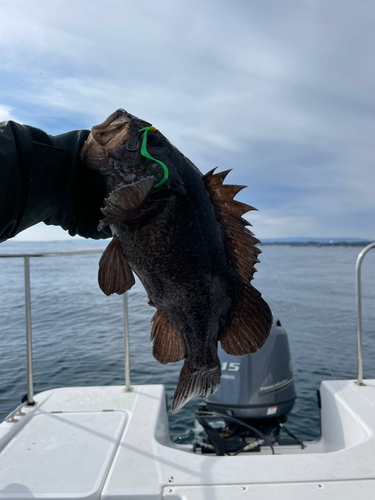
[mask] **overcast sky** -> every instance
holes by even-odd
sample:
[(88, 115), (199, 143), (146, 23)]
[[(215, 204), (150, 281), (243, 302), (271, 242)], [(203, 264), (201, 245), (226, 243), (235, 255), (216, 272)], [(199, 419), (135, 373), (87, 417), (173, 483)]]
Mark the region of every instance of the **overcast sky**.
[[(282, 0), (190, 0), (186, 2), (175, 0), (73, 0), (1, 0), (0, 8), (0, 121), (10, 119), (42, 128), (51, 134), (92, 127), (120, 107), (154, 124), (204, 173), (217, 165), (223, 169), (234, 168), (227, 181), (249, 186), (236, 197), (258, 208), (260, 212), (247, 214), (258, 238), (287, 237), (357, 237), (375, 240), (374, 218), (375, 210), (375, 3), (371, 0)], [(67, 233), (49, 226), (39, 225), (21, 234), (20, 239), (67, 239)]]

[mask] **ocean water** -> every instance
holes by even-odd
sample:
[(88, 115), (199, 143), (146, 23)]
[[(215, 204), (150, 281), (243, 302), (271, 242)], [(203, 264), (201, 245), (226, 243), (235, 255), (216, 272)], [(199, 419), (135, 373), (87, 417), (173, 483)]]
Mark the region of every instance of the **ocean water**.
[[(356, 378), (355, 262), (360, 249), (355, 247), (309, 247), (269, 246), (265, 245), (253, 284), (259, 289), (288, 333), (297, 395), (296, 403), (289, 417), (287, 427), (301, 439), (313, 439), (318, 437), (320, 429), (316, 393), (322, 380)], [(90, 255), (31, 259), (31, 285), (34, 385), (35, 393), (51, 388), (64, 386), (119, 385), (124, 384), (124, 355), (122, 298), (117, 296), (106, 297), (97, 286), (97, 271), (100, 254)], [(23, 259), (0, 259), (0, 421), (18, 405), (27, 391), (26, 364)], [(150, 322), (154, 309), (147, 305), (147, 295), (138, 281), (128, 294), (129, 312), (131, 377), (132, 384), (160, 383), (165, 385), (170, 406), (182, 362), (163, 366), (153, 359), (150, 341)], [(366, 255), (362, 268), (364, 377), (375, 378), (375, 250)], [(72, 240), (64, 242), (6, 242), (0, 245), (0, 253), (26, 253), (104, 249), (107, 242), (93, 242)], [(171, 434), (174, 439), (186, 441), (193, 435), (194, 411), (198, 400), (192, 400), (176, 415), (170, 415)]]

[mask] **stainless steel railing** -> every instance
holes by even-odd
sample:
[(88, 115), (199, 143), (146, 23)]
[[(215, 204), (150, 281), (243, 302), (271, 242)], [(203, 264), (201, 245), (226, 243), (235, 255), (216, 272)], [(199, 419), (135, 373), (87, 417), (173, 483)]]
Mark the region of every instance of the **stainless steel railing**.
[[(82, 255), (103, 253), (103, 250), (87, 250), (83, 251), (61, 252), (34, 253), (30, 254), (0, 254), (0, 258), (24, 258), (24, 273), (25, 295), (26, 338), (27, 362), (27, 404), (31, 406), (35, 404), (34, 398), (33, 381), (32, 348), (32, 334), (31, 311), (30, 278), (30, 257), (52, 257), (74, 255)], [(128, 392), (132, 391), (130, 379), (130, 364), (129, 341), (128, 312), (127, 292), (123, 296), (124, 331), (125, 355), (125, 391)]]
[(375, 248), (375, 241), (365, 247), (358, 256), (356, 263), (356, 295), (357, 317), (357, 385), (365, 385), (363, 382), (363, 369), (362, 346), (362, 314), (361, 291), (361, 267), (364, 256), (368, 253), (369, 250)]

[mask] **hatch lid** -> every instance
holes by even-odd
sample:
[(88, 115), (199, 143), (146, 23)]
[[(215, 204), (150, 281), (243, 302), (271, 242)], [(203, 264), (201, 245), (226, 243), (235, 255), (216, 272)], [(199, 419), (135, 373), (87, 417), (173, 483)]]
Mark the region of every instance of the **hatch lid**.
[(46, 499), (99, 499), (102, 487), (126, 423), (127, 413), (120, 411), (103, 412), (99, 411), (91, 412), (69, 412), (36, 414), (7, 445), (0, 454), (0, 498), (15, 499), (41, 498)]

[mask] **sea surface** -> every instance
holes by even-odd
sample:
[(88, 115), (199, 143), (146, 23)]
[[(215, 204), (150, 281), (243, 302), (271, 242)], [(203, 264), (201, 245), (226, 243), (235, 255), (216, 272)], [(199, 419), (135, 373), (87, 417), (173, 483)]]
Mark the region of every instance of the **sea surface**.
[[(300, 438), (306, 440), (318, 438), (320, 430), (316, 393), (322, 380), (357, 378), (355, 284), (355, 264), (360, 248), (355, 247), (279, 246), (264, 245), (260, 263), (253, 283), (262, 293), (288, 333), (297, 395), (296, 403), (288, 419), (287, 427)], [(97, 286), (97, 271), (100, 254), (31, 259), (31, 288), (34, 382), (35, 393), (55, 387), (69, 386), (120, 385), (124, 383), (123, 299), (117, 296), (106, 297)], [(0, 422), (18, 405), (27, 391), (25, 333), (24, 280), (23, 258), (0, 259)], [(152, 347), (150, 343), (150, 322), (154, 309), (147, 305), (147, 295), (138, 281), (128, 294), (129, 311), (131, 384), (165, 384), (170, 406), (182, 362), (163, 366), (152, 357)], [(375, 378), (375, 249), (365, 257), (362, 269), (364, 378)], [(107, 243), (81, 240), (62, 242), (5, 242), (0, 245), (0, 253), (26, 253), (104, 249)], [(194, 410), (199, 399), (190, 402), (176, 415), (170, 415), (171, 437), (178, 442), (186, 442), (194, 437)]]

